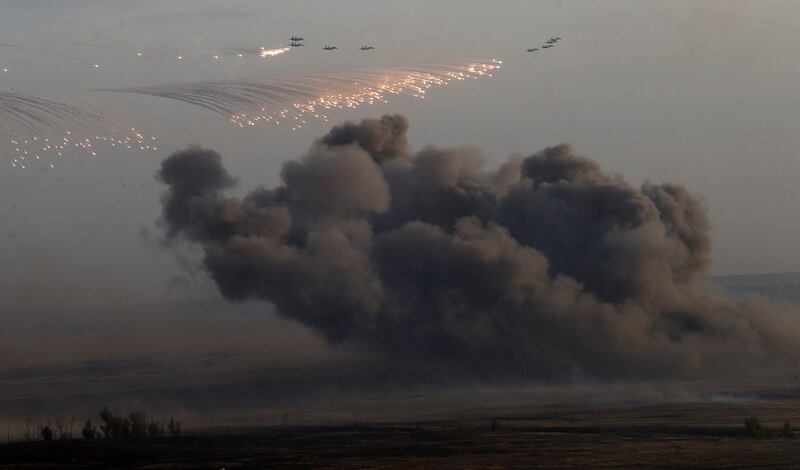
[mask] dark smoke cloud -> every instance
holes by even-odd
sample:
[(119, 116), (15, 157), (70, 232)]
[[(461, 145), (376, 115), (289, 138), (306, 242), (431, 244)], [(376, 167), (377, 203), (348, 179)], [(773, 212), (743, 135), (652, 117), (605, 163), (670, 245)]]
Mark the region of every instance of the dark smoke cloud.
[(710, 261), (709, 226), (704, 208), (680, 185), (644, 183), (639, 189), (603, 172), (595, 162), (574, 154), (568, 145), (552, 147), (524, 158), (516, 156), (495, 171), (486, 169), (477, 149), (428, 147), (413, 155), (406, 142), (407, 120), (400, 115), (336, 126), (301, 158), (284, 164), (281, 187), (257, 190), (240, 199), (222, 194), (234, 183), (215, 152), (193, 147), (167, 157), (158, 176), (169, 187), (163, 199), (163, 221), (169, 241), (188, 240), (204, 247), (204, 265), (226, 298), (236, 300), (255, 298), (272, 302), (281, 314), (301, 322), (334, 342), (351, 342), (410, 365), (433, 366), (479, 378), (508, 377), (555, 379), (578, 375), (600, 378), (681, 377), (783, 368), (799, 357), (797, 312), (756, 299), (737, 301), (710, 294), (696, 285)]

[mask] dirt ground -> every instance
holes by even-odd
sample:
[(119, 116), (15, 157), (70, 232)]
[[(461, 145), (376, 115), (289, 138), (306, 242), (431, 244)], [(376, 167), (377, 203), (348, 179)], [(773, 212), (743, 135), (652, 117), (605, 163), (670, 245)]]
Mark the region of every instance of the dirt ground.
[[(800, 434), (795, 438), (784, 437), (781, 431), (785, 422), (800, 424), (800, 398), (728, 403), (696, 403), (625, 406), (547, 407), (535, 412), (498, 412), (493, 415), (411, 422), (359, 423), (335, 426), (279, 426), (224, 432), (199, 432), (195, 435), (147, 441), (81, 440), (0, 444), (0, 468), (311, 468), (434, 468), (629, 467), (674, 467), (733, 468), (761, 466), (783, 468), (800, 467)], [(748, 416), (758, 416), (769, 434), (763, 438), (749, 436), (743, 423)]]

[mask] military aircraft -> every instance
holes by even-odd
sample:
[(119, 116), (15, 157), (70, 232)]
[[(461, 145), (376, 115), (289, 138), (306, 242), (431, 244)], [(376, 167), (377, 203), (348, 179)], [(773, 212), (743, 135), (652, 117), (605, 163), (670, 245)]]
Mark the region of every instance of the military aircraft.
[(304, 37), (292, 36), (290, 37), (290, 41), (296, 42), (299, 41), (304, 41)]
[(539, 50), (538, 48), (529, 48), (528, 47), (527, 52), (535, 52)]
[(300, 47), (305, 45), (303, 43), (295, 42), (291, 42), (290, 45), (292, 47)]
[(365, 45), (360, 48), (363, 51), (376, 49), (372, 46), (367, 46)]
[(323, 47), (323, 50), (328, 51), (334, 50), (338, 49), (338, 47), (330, 45), (327, 45)]

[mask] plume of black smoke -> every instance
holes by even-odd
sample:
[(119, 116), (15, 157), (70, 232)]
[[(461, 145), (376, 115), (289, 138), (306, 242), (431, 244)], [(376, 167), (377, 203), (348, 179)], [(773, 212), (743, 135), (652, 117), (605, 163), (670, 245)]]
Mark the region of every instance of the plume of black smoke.
[(281, 187), (255, 190), (241, 199), (222, 194), (233, 182), (215, 152), (194, 147), (174, 153), (164, 161), (158, 176), (168, 187), (163, 200), (163, 219), (169, 240), (185, 239), (204, 246), (204, 265), (228, 300), (256, 298), (272, 302), (281, 314), (299, 321), (335, 342), (349, 341), (412, 364), (431, 364), (483, 378), (507, 377), (558, 378), (578, 373), (599, 378), (641, 378), (780, 369), (799, 357), (797, 312), (755, 298), (740, 302), (713, 295), (695, 286), (710, 260), (709, 226), (704, 208), (680, 185), (646, 183), (640, 189), (602, 171), (594, 161), (575, 155), (566, 144), (525, 157), (512, 159), (495, 171), (485, 169), (477, 149), (428, 147), (413, 155), (406, 144), (407, 120), (400, 115), (336, 126), (300, 159), (284, 163)]

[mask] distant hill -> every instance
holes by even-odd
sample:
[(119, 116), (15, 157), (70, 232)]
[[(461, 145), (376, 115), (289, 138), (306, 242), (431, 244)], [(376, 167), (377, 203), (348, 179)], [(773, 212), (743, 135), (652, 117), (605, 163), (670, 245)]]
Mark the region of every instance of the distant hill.
[(711, 278), (712, 284), (721, 288), (726, 292), (734, 296), (738, 296), (750, 293), (762, 294), (774, 300), (800, 303), (800, 272), (793, 273), (755, 274), (715, 276)]

